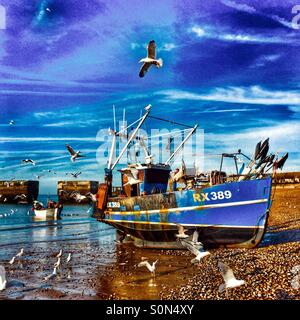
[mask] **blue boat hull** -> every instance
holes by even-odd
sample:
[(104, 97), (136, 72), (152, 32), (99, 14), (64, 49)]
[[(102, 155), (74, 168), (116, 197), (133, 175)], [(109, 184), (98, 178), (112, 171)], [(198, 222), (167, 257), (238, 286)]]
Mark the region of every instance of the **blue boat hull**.
[(272, 182), (271, 178), (226, 183), (201, 189), (177, 191), (171, 193), (157, 194), (126, 198), (121, 197), (108, 199), (107, 209), (100, 216), (100, 220), (133, 237), (153, 244), (158, 243), (174, 242), (176, 240), (177, 224), (183, 225), (188, 230), (187, 234), (191, 235), (195, 229), (199, 232), (199, 240), (207, 246), (245, 247), (255, 247), (261, 240), (264, 233), (271, 203), (270, 199)]

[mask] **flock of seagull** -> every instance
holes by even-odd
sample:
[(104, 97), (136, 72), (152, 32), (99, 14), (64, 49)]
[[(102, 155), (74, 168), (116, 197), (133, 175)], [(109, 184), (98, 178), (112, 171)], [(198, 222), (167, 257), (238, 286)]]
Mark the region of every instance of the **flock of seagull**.
[[(47, 281), (53, 279), (57, 276), (57, 270), (61, 268), (63, 251), (61, 248), (59, 252), (56, 256), (57, 260), (54, 265), (54, 269), (53, 269), (52, 273), (44, 277), (44, 281)], [(0, 291), (4, 291), (7, 287), (7, 284), (6, 271), (4, 266), (0, 265)], [(14, 256), (11, 259), (8, 263), (12, 266), (19, 258), (19, 260), (23, 258), (24, 252), (24, 248), (20, 248), (22, 249)], [(72, 254), (68, 252), (68, 255), (66, 259), (67, 266), (70, 262), (72, 258)]]
[[(202, 243), (198, 241), (199, 233), (194, 231), (191, 242), (186, 239), (190, 237), (184, 232), (188, 231), (182, 225), (177, 225), (178, 229), (178, 234), (176, 234), (177, 239), (183, 247), (190, 251), (196, 257), (191, 260), (192, 265), (198, 263), (206, 256), (210, 255), (210, 252), (204, 250)], [(246, 283), (244, 280), (238, 280), (234, 275), (232, 269), (222, 262), (218, 260), (218, 268), (225, 282), (219, 286), (219, 292), (223, 292), (225, 290), (227, 295), (227, 289), (238, 287)], [(156, 48), (155, 41), (151, 40), (148, 45), (147, 50), (147, 57), (138, 61), (143, 64), (139, 73), (139, 77), (144, 77), (149, 68), (153, 65), (158, 68), (162, 67), (163, 62), (162, 59), (156, 59)], [(56, 256), (57, 260), (54, 266), (53, 272), (44, 278), (45, 282), (55, 278), (57, 274), (57, 270), (61, 267), (62, 248)], [(92, 201), (96, 201), (95, 197), (96, 196), (90, 193), (84, 196), (77, 192), (72, 192), (69, 196), (73, 198), (79, 203), (89, 197)], [(150, 264), (148, 260), (143, 260), (138, 265), (138, 267), (146, 267), (155, 278), (155, 273), (157, 260)], [(68, 143), (66, 147), (70, 155), (70, 161), (74, 162), (79, 158), (84, 157), (80, 151), (75, 151)], [(0, 291), (5, 290), (7, 282), (5, 274), (5, 268), (0, 265)], [(15, 261), (15, 260), (22, 257), (24, 253), (23, 247), (20, 252), (8, 262), (12, 265)], [(20, 163), (27, 165), (27, 164), (36, 165), (36, 161), (29, 159), (23, 159)], [(75, 173), (66, 173), (66, 175), (71, 175), (76, 179), (82, 172), (80, 171)], [(71, 260), (71, 253), (69, 253), (66, 261), (67, 265)], [(16, 122), (12, 120), (8, 123), (13, 126)], [(45, 170), (52, 173), (57, 174), (51, 170)], [(39, 179), (41, 175), (35, 176)], [(132, 179), (137, 180), (132, 175)]]
[[(210, 252), (204, 250), (202, 243), (198, 241), (199, 233), (195, 230), (192, 237), (192, 241), (188, 241), (189, 235), (185, 234), (189, 230), (185, 230), (183, 226), (178, 224), (177, 226), (178, 230), (178, 234), (176, 234), (177, 239), (181, 244), (185, 248), (187, 249), (196, 256), (191, 261), (192, 264), (199, 264), (202, 258), (206, 256), (210, 255)], [(224, 263), (218, 260), (218, 268), (225, 282), (219, 286), (219, 293), (225, 292), (227, 298), (228, 289), (235, 288), (239, 287), (245, 284), (245, 280), (236, 279), (232, 269)], [(155, 271), (158, 260), (157, 260), (150, 264), (149, 261), (142, 258), (142, 261), (138, 265), (138, 267), (146, 267), (155, 278)]]
[(0, 214), (0, 218), (4, 218), (12, 216), (19, 210), (17, 209), (11, 209), (10, 213), (2, 213)]
[[(181, 244), (184, 247), (190, 251), (196, 257), (190, 261), (193, 264), (199, 264), (202, 259), (206, 256), (210, 255), (210, 252), (204, 250), (202, 243), (198, 241), (199, 232), (194, 231), (191, 241), (186, 239), (190, 237), (184, 232), (188, 231), (181, 225), (177, 225), (178, 229), (178, 234), (176, 234), (177, 239)], [(224, 263), (218, 260), (218, 268), (223, 278), (224, 282), (219, 287), (219, 293), (225, 292), (227, 298), (228, 289), (236, 288), (241, 286), (245, 284), (244, 280), (237, 279), (234, 274), (232, 269)], [(57, 275), (57, 271), (61, 268), (62, 262), (63, 251), (61, 248), (56, 256), (57, 260), (54, 264), (52, 273), (44, 277), (44, 281), (48, 281), (54, 279)], [(149, 263), (148, 259), (142, 257), (142, 261), (136, 266), (141, 267), (146, 267), (149, 271), (153, 277), (155, 277), (156, 265), (159, 260)], [(0, 291), (5, 290), (7, 286), (6, 271), (4, 266), (0, 266)], [(22, 248), (16, 255), (12, 257), (8, 263), (12, 265), (18, 260), (23, 258), (24, 252), (24, 248)], [(66, 265), (68, 265), (72, 258), (72, 254), (69, 252), (65, 261)]]
[[(82, 155), (80, 151), (76, 151), (68, 144), (66, 144), (67, 151), (69, 152), (70, 156), (70, 160), (71, 162), (75, 162), (78, 158), (84, 157), (86, 156)], [(24, 159), (20, 161), (22, 165), (27, 165), (29, 164), (35, 166), (37, 162), (32, 159)], [(66, 173), (66, 175), (71, 174), (73, 177), (77, 178), (81, 173), (82, 172), (78, 172), (74, 173)], [(51, 172), (55, 174), (57, 173), (50, 169), (42, 170), (44, 171)], [(41, 177), (40, 175), (39, 177)]]
[(68, 198), (73, 199), (77, 202), (80, 203), (82, 201), (89, 199), (93, 202), (95, 202), (97, 201), (96, 196), (97, 195), (90, 192), (89, 192), (84, 195), (83, 195), (79, 192), (74, 191), (70, 192), (68, 192), (64, 190), (60, 190), (60, 195), (65, 194)]

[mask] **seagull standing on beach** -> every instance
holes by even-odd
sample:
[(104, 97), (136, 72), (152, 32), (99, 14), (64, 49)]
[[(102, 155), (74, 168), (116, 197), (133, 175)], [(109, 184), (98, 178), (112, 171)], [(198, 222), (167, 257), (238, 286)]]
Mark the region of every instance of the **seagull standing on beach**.
[(59, 256), (58, 259), (56, 263), (54, 264), (54, 268), (56, 268), (56, 269), (60, 267), (61, 263), (61, 259)]
[(66, 263), (69, 263), (71, 260), (72, 255), (73, 254), (69, 253), (67, 258)]
[(62, 250), (61, 248), (59, 252), (56, 256), (56, 258), (60, 258), (62, 255)]
[(156, 59), (156, 45), (154, 40), (151, 40), (148, 45), (147, 50), (147, 57), (140, 60), (139, 63), (143, 63), (139, 73), (139, 77), (144, 77), (146, 73), (151, 66), (151, 65), (155, 65), (158, 68), (162, 67), (163, 63), (163, 60), (161, 59)]
[(4, 266), (0, 266), (0, 291), (2, 291), (6, 289), (7, 282), (6, 277), (6, 272)]
[(85, 157), (79, 153), (81, 152), (79, 151), (74, 151), (74, 149), (68, 144), (66, 144), (66, 147), (69, 152), (71, 156), (70, 158), (71, 162), (75, 162), (76, 159), (81, 157)]
[(20, 252), (15, 256), (19, 258), (24, 254), (24, 248), (21, 248)]
[(146, 260), (147, 261), (143, 261), (138, 264), (138, 267), (141, 267), (146, 266), (149, 271), (151, 272), (152, 276), (155, 276), (155, 266), (158, 261), (157, 259), (156, 261), (152, 263), (152, 265)]
[(244, 282), (246, 281), (236, 279), (233, 272), (231, 268), (230, 268), (225, 264), (220, 261), (218, 263), (218, 267), (223, 278), (225, 282), (225, 283), (220, 285), (219, 290), (220, 294), (221, 293), (225, 290), (227, 295), (227, 289), (234, 288), (238, 287), (246, 283)]
[(15, 262), (16, 257), (14, 256), (9, 262), (10, 266), (11, 265)]
[(55, 266), (54, 269), (52, 273), (52, 274), (49, 275), (44, 278), (45, 281), (55, 278), (57, 274), (57, 269)]

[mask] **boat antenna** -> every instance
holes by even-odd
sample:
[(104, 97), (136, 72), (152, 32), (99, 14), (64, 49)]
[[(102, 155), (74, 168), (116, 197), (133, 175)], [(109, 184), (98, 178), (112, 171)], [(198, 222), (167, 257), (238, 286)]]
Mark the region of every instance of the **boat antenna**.
[(176, 149), (166, 161), (164, 164), (167, 165), (169, 164), (172, 159), (173, 159), (176, 154), (183, 146), (186, 142), (193, 134), (196, 130), (198, 126), (198, 124), (196, 124), (189, 133), (186, 137), (180, 144)]
[(123, 112), (123, 128), (122, 129), (126, 128), (125, 127), (125, 123), (126, 119), (125, 121), (126, 114), (126, 110), (124, 107)]
[(115, 105), (113, 105), (113, 114), (114, 126), (114, 130), (116, 133), (116, 116), (115, 109)]
[[(150, 103), (145, 109), (146, 111), (142, 118), (140, 120), (137, 126), (134, 130), (132, 134), (130, 136), (127, 142), (119, 154), (119, 155), (113, 164), (112, 163), (112, 158), (113, 154), (111, 152), (110, 156), (110, 160), (106, 171), (108, 170), (111, 172), (115, 167), (118, 163), (121, 158), (131, 142), (135, 137), (138, 131), (150, 113), (151, 107)], [(115, 132), (114, 137), (113, 145), (114, 143), (115, 145), (115, 138), (117, 134)], [(114, 146), (112, 146), (111, 151), (114, 152)]]

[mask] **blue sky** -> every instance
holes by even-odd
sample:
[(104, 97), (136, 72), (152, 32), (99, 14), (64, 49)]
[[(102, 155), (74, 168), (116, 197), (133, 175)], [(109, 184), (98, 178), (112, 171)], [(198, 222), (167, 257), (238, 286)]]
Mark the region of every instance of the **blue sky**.
[[(31, 1), (19, 0), (0, 0), (0, 4), (6, 8), (6, 30), (0, 30), (0, 179), (17, 178), (33, 179), (35, 174), (44, 174), (41, 180), (41, 192), (54, 192), (57, 179), (66, 179), (66, 172), (83, 171), (82, 179), (102, 180), (104, 166), (96, 162), (96, 152), (102, 142), (97, 139), (98, 131), (112, 126), (112, 104), (116, 106), (118, 119), (122, 119), (122, 111), (125, 107), (128, 121), (136, 119), (145, 105), (152, 103), (152, 114), (194, 125), (198, 123), (205, 133), (205, 151), (212, 154), (235, 151), (239, 148), (251, 156), (257, 140), (270, 137), (271, 151), (290, 154), (284, 170), (299, 170), (300, 76), (300, 30), (292, 28), (292, 8), (298, 1), (250, 1), (228, 0), (193, 1), (157, 0), (102, 1), (54, 0)], [(147, 42), (153, 39), (157, 42), (157, 56), (165, 60), (162, 69), (153, 69), (142, 79), (138, 77), (139, 66), (138, 61), (145, 56)], [(71, 163), (65, 149), (66, 142), (88, 155), (76, 164)], [(36, 167), (20, 166), (22, 158), (31, 158), (37, 161)], [(217, 159), (206, 158), (205, 169), (214, 169), (217, 165)], [(46, 174), (45, 169), (54, 169), (58, 174)], [(16, 121), (14, 126), (7, 125), (12, 118)]]

